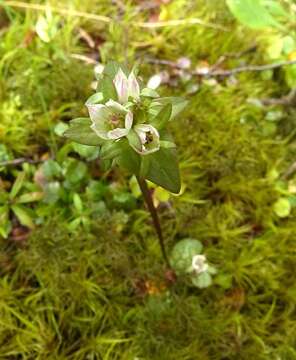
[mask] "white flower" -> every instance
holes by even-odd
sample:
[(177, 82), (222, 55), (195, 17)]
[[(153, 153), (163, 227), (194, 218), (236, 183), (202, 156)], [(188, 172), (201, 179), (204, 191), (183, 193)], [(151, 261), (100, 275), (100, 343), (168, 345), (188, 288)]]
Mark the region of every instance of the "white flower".
[(132, 126), (133, 122), (133, 113), (129, 110), (125, 109), (122, 105), (118, 103), (113, 100), (109, 100), (105, 105), (101, 104), (87, 104), (87, 106), (92, 123), (91, 128), (100, 138), (107, 140), (115, 140), (127, 136)]
[(142, 155), (150, 154), (159, 150), (160, 148), (160, 143), (159, 134), (157, 130), (151, 125), (147, 124), (139, 124), (134, 126), (134, 130), (137, 135), (139, 140), (137, 145), (133, 144), (131, 144), (135, 151)]
[(206, 262), (206, 257), (203, 255), (194, 255), (192, 259), (192, 269), (198, 274), (202, 273), (207, 271), (209, 266), (208, 265)]
[(140, 87), (138, 82), (132, 70), (128, 77), (124, 73), (121, 68), (120, 68), (115, 76), (113, 80), (113, 82), (115, 86), (118, 98), (118, 101), (122, 104), (128, 103), (127, 102), (130, 96), (131, 97), (136, 100), (138, 100), (140, 96)]

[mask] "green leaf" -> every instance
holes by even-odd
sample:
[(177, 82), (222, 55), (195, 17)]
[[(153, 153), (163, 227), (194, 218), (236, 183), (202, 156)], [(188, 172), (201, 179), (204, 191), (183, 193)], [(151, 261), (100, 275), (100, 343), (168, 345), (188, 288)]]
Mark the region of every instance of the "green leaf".
[(78, 153), (81, 157), (86, 159), (90, 161), (95, 159), (98, 158), (98, 157), (100, 153), (100, 149), (97, 147), (75, 143), (73, 141), (72, 146), (74, 151)]
[(75, 160), (76, 159), (70, 159), (72, 160), (69, 164), (68, 168), (66, 170), (65, 175), (66, 181), (73, 185), (77, 184), (83, 180), (87, 175), (88, 168), (84, 162)]
[(117, 95), (115, 87), (113, 82), (113, 78), (112, 78), (107, 75), (103, 75), (98, 81), (99, 81), (97, 90), (103, 94), (103, 97), (104, 101), (108, 101), (110, 99), (117, 100)]
[(57, 181), (53, 181), (55, 182), (50, 182), (45, 185), (44, 190), (44, 197), (43, 201), (48, 204), (53, 204), (57, 202), (61, 196), (62, 191), (60, 183)]
[(129, 182), (129, 186), (132, 193), (134, 197), (139, 198), (142, 194), (141, 190), (138, 183), (137, 179), (135, 175), (134, 175), (130, 178)]
[(0, 236), (4, 237), (2, 238), (7, 238), (11, 230), (11, 223), (9, 219), (9, 207), (7, 206), (3, 206), (1, 207), (0, 208)]
[(41, 169), (42, 172), (46, 178), (47, 179), (52, 179), (56, 177), (59, 177), (62, 173), (62, 169), (60, 165), (55, 161), (51, 159), (49, 159), (42, 164)]
[(9, 207), (5, 205), (0, 207), (0, 226), (2, 226), (8, 222), (9, 222)]
[(115, 161), (118, 165), (122, 167), (132, 174), (139, 175), (141, 160), (141, 159), (140, 155), (135, 152), (130, 146), (127, 140), (124, 139), (117, 143), (120, 144), (121, 151), (119, 155), (115, 160)]
[(280, 24), (276, 21), (268, 10), (264, 5), (263, 0), (226, 0), (227, 5), (234, 16), (243, 24), (251, 28), (258, 29), (269, 27), (280, 27)]
[(141, 92), (141, 96), (145, 97), (158, 98), (159, 96), (159, 94), (153, 89), (148, 88), (144, 88)]
[(229, 290), (232, 286), (232, 281), (233, 275), (231, 274), (227, 274), (223, 273), (218, 275), (215, 277), (215, 284), (216, 284), (227, 290), (228, 288)]
[(88, 118), (78, 118), (71, 121), (70, 120), (70, 125), (69, 129), (65, 131), (63, 135), (68, 138), (72, 140), (81, 144), (93, 146), (98, 146), (104, 143), (104, 140), (98, 137), (97, 135), (90, 127), (92, 123), (90, 119)]
[(275, 202), (273, 207), (274, 211), (277, 215), (278, 216), (282, 218), (287, 217), (290, 215), (291, 209), (291, 205), (288, 199), (284, 198), (280, 198)]
[(143, 178), (146, 178), (148, 172), (150, 167), (150, 158), (146, 156), (142, 156), (141, 158), (141, 162), (139, 176)]
[(283, 17), (287, 19), (288, 21), (290, 15), (282, 6), (279, 2), (278, 0), (263, 0), (264, 6), (266, 6), (271, 15), (278, 17)]
[(172, 105), (172, 111), (171, 116), (169, 120), (172, 120), (184, 110), (188, 103), (188, 101), (183, 98), (177, 97), (165, 97), (163, 98), (159, 98), (152, 101), (150, 105), (149, 112), (152, 117), (155, 117), (165, 105), (170, 104)]
[(54, 133), (59, 136), (63, 136), (64, 132), (68, 129), (69, 125), (62, 122), (59, 122), (59, 123), (55, 125), (54, 129)]
[(176, 144), (171, 141), (161, 140), (160, 142), (160, 146), (163, 148), (168, 148), (166, 149), (172, 148), (176, 148)]
[(9, 195), (10, 199), (14, 199), (20, 190), (23, 185), (25, 178), (25, 174), (26, 173), (22, 172), (20, 173), (19, 173), (13, 185)]
[(77, 212), (82, 213), (83, 209), (83, 204), (80, 196), (78, 195), (80, 194), (74, 193), (73, 198), (73, 202), (74, 206), (77, 211)]
[(44, 194), (42, 193), (44, 192), (32, 192), (30, 193), (24, 194), (18, 197), (16, 201), (16, 203), (28, 203), (38, 201), (42, 199)]
[(129, 144), (134, 147), (138, 150), (140, 151), (142, 147), (142, 144), (140, 139), (137, 133), (132, 129), (131, 129), (128, 134), (127, 137)]
[(87, 99), (86, 104), (87, 105), (97, 104), (102, 102), (104, 98), (103, 94), (101, 93), (103, 92), (98, 92), (94, 94)]
[(191, 268), (192, 262), (193, 257), (201, 253), (203, 247), (200, 241), (195, 239), (187, 238), (180, 241), (175, 245), (173, 249), (170, 257), (171, 263), (173, 267), (177, 273), (183, 274), (187, 273), (189, 268)]
[(34, 224), (32, 219), (27, 210), (28, 209), (26, 209), (20, 205), (13, 205), (11, 208), (14, 213), (22, 225), (26, 226), (32, 229), (34, 228)]
[(171, 195), (168, 191), (161, 187), (156, 187), (156, 188), (153, 193), (153, 199), (155, 204), (155, 200), (158, 203), (162, 202), (166, 202), (170, 200)]
[(91, 180), (89, 184), (86, 189), (86, 194), (88, 198), (89, 199), (94, 202), (101, 201), (108, 190), (108, 186), (101, 181)]
[(128, 75), (128, 71), (125, 66), (118, 63), (114, 61), (109, 61), (104, 68), (104, 70), (101, 76), (99, 77), (97, 91), (102, 93), (103, 95), (104, 100), (106, 101), (110, 99), (117, 100), (117, 95), (113, 80), (119, 69), (120, 68), (124, 71), (126, 75)]
[(120, 142), (107, 141), (101, 148), (100, 153), (100, 158), (104, 160), (111, 160), (120, 155), (121, 151), (121, 147)]
[(117, 73), (120, 67), (122, 69), (124, 73), (128, 76), (129, 74), (128, 70), (123, 64), (119, 64), (118, 62), (111, 60), (105, 65), (103, 73), (104, 75), (108, 75), (111, 79), (115, 79), (114, 78)]
[(130, 211), (136, 208), (136, 200), (134, 196), (129, 192), (118, 192), (113, 195), (112, 203), (112, 207), (119, 208), (117, 209), (122, 209), (128, 211)]
[(191, 280), (193, 285), (199, 288), (204, 288), (209, 287), (212, 283), (212, 278), (210, 274), (206, 272), (204, 272), (198, 275), (193, 276)]
[(112, 167), (112, 160), (107, 160), (100, 158), (100, 167), (103, 172), (105, 172), (109, 171)]
[(160, 150), (152, 154), (146, 155), (149, 159), (150, 163), (150, 166), (146, 176), (147, 179), (173, 193), (179, 193), (181, 185), (176, 149), (172, 148), (160, 148)]
[(155, 127), (159, 130), (161, 130), (165, 127), (167, 123), (170, 119), (172, 115), (172, 105), (171, 103), (167, 103), (159, 112), (151, 121), (151, 125)]

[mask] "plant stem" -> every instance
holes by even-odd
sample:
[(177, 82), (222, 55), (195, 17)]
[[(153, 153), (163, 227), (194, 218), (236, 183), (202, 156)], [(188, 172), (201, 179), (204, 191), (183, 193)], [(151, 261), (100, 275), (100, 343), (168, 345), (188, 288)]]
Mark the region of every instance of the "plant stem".
[(149, 211), (152, 218), (154, 227), (157, 234), (162, 254), (162, 255), (167, 266), (171, 269), (170, 263), (168, 257), (166, 253), (162, 231), (157, 211), (153, 203), (153, 201), (145, 179), (137, 176), (137, 180)]

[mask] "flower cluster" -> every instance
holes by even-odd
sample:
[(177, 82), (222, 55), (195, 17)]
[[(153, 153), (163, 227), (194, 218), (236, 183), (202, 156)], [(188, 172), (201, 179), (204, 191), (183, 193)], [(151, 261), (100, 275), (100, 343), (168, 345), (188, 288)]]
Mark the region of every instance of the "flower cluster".
[(181, 183), (176, 148), (167, 129), (168, 122), (174, 119), (185, 107), (187, 103), (186, 99), (175, 97), (161, 97), (154, 89), (143, 86), (135, 71), (128, 71), (116, 62), (110, 61), (103, 68), (96, 72), (98, 82), (96, 92), (86, 102), (89, 116), (71, 120), (69, 125), (63, 135), (76, 142), (85, 145), (98, 147), (102, 168), (107, 169), (115, 165), (123, 168), (132, 174), (150, 181), (173, 193), (180, 193)]
[(160, 146), (160, 138), (158, 130), (150, 124), (144, 123), (137, 123), (134, 109), (140, 106), (140, 86), (133, 71), (127, 76), (120, 67), (113, 80), (113, 83), (116, 90), (117, 101), (110, 99), (104, 104), (87, 104), (90, 118), (92, 122), (91, 129), (101, 138), (105, 140), (117, 141), (122, 138), (126, 137), (134, 150), (141, 155), (149, 154), (159, 150)]

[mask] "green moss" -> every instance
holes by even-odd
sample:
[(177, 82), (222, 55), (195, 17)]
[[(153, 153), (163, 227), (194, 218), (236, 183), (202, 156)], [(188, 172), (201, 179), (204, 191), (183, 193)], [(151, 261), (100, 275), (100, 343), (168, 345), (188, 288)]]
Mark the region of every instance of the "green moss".
[[(145, 360), (296, 359), (295, 295), (294, 272), (295, 266), (295, 206), (287, 218), (279, 219), (273, 210), (273, 204), (282, 196), (292, 196), (281, 176), (294, 159), (294, 137), (290, 136), (295, 122), (292, 109), (256, 107), (250, 100), (271, 97), (286, 91), (278, 79), (264, 80), (260, 74), (241, 74), (233, 81), (218, 79), (218, 83), (210, 84), (197, 77), (191, 80), (201, 86), (194, 95), (186, 95), (186, 86), (180, 81), (177, 87), (162, 87), (161, 92), (188, 96), (190, 103), (187, 110), (171, 127), (178, 146), (185, 193), (159, 209), (168, 250), (180, 239), (187, 237), (196, 238), (202, 242), (208, 259), (218, 270), (213, 286), (202, 290), (190, 287), (182, 278), (169, 286), (158, 244), (149, 217), (140, 200), (136, 211), (133, 206), (120, 210), (120, 204), (113, 205), (112, 190), (127, 192), (127, 179), (115, 171), (106, 175), (99, 171), (97, 162), (86, 162), (94, 179), (110, 179), (106, 211), (95, 219), (89, 215), (89, 232), (80, 226), (70, 232), (68, 223), (74, 213), (72, 200), (74, 190), (86, 199), (84, 184), (68, 190), (61, 210), (43, 203), (35, 207), (40, 224), (25, 240), (13, 238), (0, 242), (0, 357), (7, 359), (128, 360)], [(38, 17), (35, 11), (9, 11), (10, 25), (1, 35), (0, 60), (0, 141), (17, 156), (26, 156), (38, 151), (56, 153), (62, 142), (52, 131), (55, 124), (83, 114), (83, 104), (90, 93), (93, 76), (93, 67), (75, 59), (70, 54), (100, 55), (103, 61), (110, 58), (141, 62), (144, 80), (164, 67), (148, 64), (147, 58), (175, 60), (183, 56), (190, 57), (194, 68), (201, 60), (213, 64), (224, 53), (236, 53), (253, 46), (254, 34), (237, 26), (222, 2), (217, 0), (196, 2), (177, 0), (161, 6), (164, 20), (194, 17), (223, 26), (230, 31), (217, 30), (200, 25), (167, 27), (155, 30), (139, 30), (134, 23), (150, 19), (149, 9), (139, 10), (139, 2), (126, 3), (126, 12), (119, 11), (121, 23), (105, 25), (87, 20), (61, 16), (58, 36), (47, 45), (36, 36), (29, 38)], [(107, 1), (74, 1), (77, 9), (109, 16), (118, 16), (118, 8)], [(245, 55), (240, 59), (231, 59), (223, 66), (238, 66), (241, 60), (250, 63), (259, 63), (263, 57), (258, 49)], [(77, 36), (78, 27), (86, 29), (99, 44), (95, 50), (88, 49)], [(284, 117), (271, 126), (266, 117), (267, 111), (281, 109)], [(8, 170), (2, 179), (10, 181), (14, 174)], [(68, 2), (52, 1), (54, 5), (67, 6)], [(88, 199), (90, 209), (99, 199)], [(63, 158), (68, 150), (64, 148), (57, 158)]]

